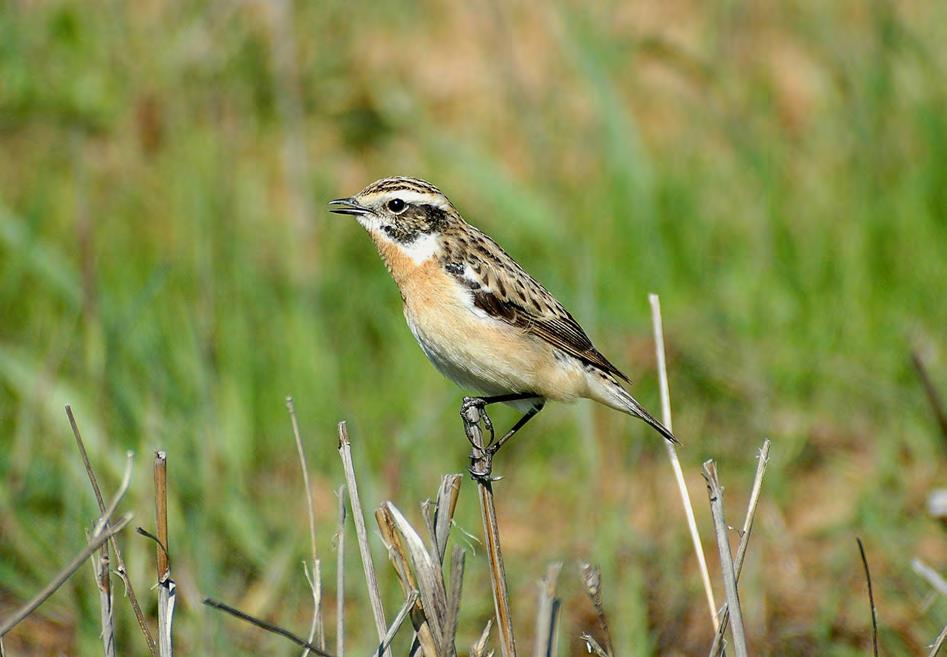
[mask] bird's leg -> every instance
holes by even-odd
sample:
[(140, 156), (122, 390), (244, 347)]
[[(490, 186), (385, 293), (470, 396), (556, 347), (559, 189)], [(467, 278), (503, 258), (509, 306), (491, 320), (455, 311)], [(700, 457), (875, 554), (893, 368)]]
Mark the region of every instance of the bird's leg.
[[(509, 439), (543, 408), (544, 402), (540, 402), (532, 407), (511, 429), (498, 440), (496, 440), (493, 424), (485, 410), (488, 404), (536, 398), (536, 394), (524, 393), (518, 393), (486, 397), (464, 397), (460, 414), (464, 422), (465, 433), (472, 447), (470, 472), (474, 479), (484, 483), (491, 481), (492, 465), (493, 456)], [(486, 442), (480, 428), (480, 421), (491, 434)]]
[(528, 411), (514, 424), (512, 428), (508, 431), (498, 440), (492, 442), (487, 448), (491, 455), (495, 455), (500, 449), (506, 443), (536, 415), (544, 408), (545, 402), (541, 400)]
[[(480, 397), (463, 397), (460, 415), (467, 424), (468, 420), (468, 414), (472, 408), (476, 408), (478, 417), (490, 433), (490, 440), (484, 444), (488, 446), (495, 444), (495, 433), (493, 423), (484, 407), (492, 404), (531, 399), (537, 396), (532, 393), (508, 393), (508, 394)], [(502, 439), (503, 443), (523, 425), (517, 422), (517, 426)], [(468, 439), (471, 439), (468, 430)]]

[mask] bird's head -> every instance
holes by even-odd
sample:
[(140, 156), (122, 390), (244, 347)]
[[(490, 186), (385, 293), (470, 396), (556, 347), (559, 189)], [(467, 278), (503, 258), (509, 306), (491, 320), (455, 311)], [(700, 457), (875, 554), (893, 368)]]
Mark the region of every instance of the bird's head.
[(330, 212), (355, 216), (358, 221), (369, 233), (383, 252), (392, 249), (401, 252), (419, 262), (431, 256), (435, 252), (441, 233), (454, 222), (462, 221), (446, 196), (434, 185), (419, 179), (403, 177), (393, 177), (375, 181), (352, 197), (336, 199), (329, 203)]

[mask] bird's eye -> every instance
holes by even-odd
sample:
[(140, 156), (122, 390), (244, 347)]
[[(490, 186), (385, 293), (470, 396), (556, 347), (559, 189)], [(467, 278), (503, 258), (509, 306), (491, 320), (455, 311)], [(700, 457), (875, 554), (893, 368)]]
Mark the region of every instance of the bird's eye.
[(397, 214), (402, 212), (406, 208), (406, 204), (401, 198), (395, 198), (390, 200), (387, 204), (387, 208), (392, 212)]

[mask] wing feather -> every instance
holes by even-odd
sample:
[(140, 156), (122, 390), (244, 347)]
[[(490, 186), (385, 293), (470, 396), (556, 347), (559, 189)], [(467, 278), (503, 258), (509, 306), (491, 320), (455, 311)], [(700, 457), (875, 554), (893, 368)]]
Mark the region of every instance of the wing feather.
[(494, 241), (479, 231), (468, 225), (474, 232), (476, 248), (459, 250), (448, 254), (447, 270), (470, 289), (475, 306), (489, 315), (539, 338), (581, 361), (627, 381), (628, 377), (619, 370), (595, 348), (587, 334), (569, 312), (537, 281), (520, 266)]

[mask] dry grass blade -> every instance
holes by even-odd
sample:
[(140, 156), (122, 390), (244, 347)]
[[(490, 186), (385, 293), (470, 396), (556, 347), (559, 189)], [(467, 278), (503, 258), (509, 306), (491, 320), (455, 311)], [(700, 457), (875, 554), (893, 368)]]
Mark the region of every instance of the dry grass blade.
[(436, 559), (439, 564), (444, 562), (449, 534), (459, 495), (460, 488), (462, 481), (462, 474), (449, 474), (442, 477), (438, 492), (433, 521), (432, 541), (436, 548)]
[(160, 450), (155, 453), (154, 473), (156, 521), (158, 543), (157, 552), (157, 577), (159, 598), (158, 613), (158, 649), (160, 657), (171, 657), (173, 652), (172, 635), (172, 625), (176, 586), (171, 578), (170, 563), (167, 505), (167, 454)]
[(947, 581), (935, 570), (920, 559), (916, 558), (912, 560), (912, 570), (923, 579), (939, 594), (947, 596)]
[(380, 657), (385, 651), (389, 649), (390, 645), (404, 621), (408, 616), (411, 610), (418, 601), (419, 593), (416, 591), (411, 591), (405, 601), (402, 607), (396, 615), (390, 627), (383, 640), (379, 645), (374, 653), (374, 657)]
[(734, 649), (737, 657), (747, 657), (748, 651), (744, 631), (742, 612), (740, 605), (735, 572), (732, 558), (724, 512), (722, 488), (719, 483), (715, 463), (710, 460), (703, 464), (704, 476), (706, 480), (718, 547), (729, 612), (731, 620)]
[(863, 544), (860, 538), (856, 536), (856, 540), (859, 550), (861, 559), (864, 569), (867, 582), (868, 594), (869, 598), (872, 627), (872, 647), (874, 657), (878, 657), (879, 653), (878, 642), (877, 613), (873, 593), (873, 589), (869, 566), (867, 560)]
[(947, 626), (946, 624), (935, 640), (927, 657), (937, 657), (941, 649), (947, 640)]
[[(388, 549), (388, 555), (406, 595), (419, 588), (410, 565), (410, 558), (406, 547), (391, 515), (386, 507), (382, 505), (376, 511), (375, 515), (380, 531)], [(440, 657), (440, 647), (433, 633), (422, 603), (420, 599), (415, 604), (410, 614), (416, 637), (411, 653), (413, 656), (415, 647), (419, 646), (427, 657)]]
[(132, 513), (127, 513), (119, 520), (93, 537), (83, 550), (58, 573), (51, 580), (34, 598), (2, 622), (0, 622), (0, 637), (4, 636), (14, 627), (24, 620), (54, 593), (94, 553), (107, 541), (125, 527), (132, 517)]
[[(668, 441), (664, 441), (681, 498), (688, 528), (699, 568), (712, 623), (715, 631), (719, 629), (719, 622), (717, 616), (717, 605), (714, 597), (709, 570), (696, 522), (694, 510), (675, 445)], [(666, 354), (663, 331), (663, 323), (659, 297), (655, 294), (648, 294), (651, 307), (656, 356), (658, 368), (662, 411), (662, 421), (669, 430), (673, 431), (669, 386), (666, 364)], [(612, 648), (610, 644), (608, 648), (611, 653)]]
[(469, 653), (470, 657), (491, 657), (494, 651), (487, 652), (487, 643), (491, 633), (493, 620), (488, 620), (484, 629), (476, 642), (471, 647)]
[[(154, 639), (146, 623), (133, 586), (127, 575), (127, 571), (119, 545), (112, 536), (109, 542), (115, 557), (117, 574), (122, 578), (127, 596), (136, 618), (140, 630), (144, 636), (149, 649), (153, 657), (158, 657), (157, 647)], [(95, 496), (98, 505), (100, 516), (104, 516), (106, 510), (105, 505), (95, 472), (91, 464), (74, 415), (70, 405), (65, 405), (65, 411), (71, 428), (85, 469)]]
[[(351, 445), (347, 431), (346, 423), (343, 421), (338, 424), (339, 444), (339, 450), (343, 465), (361, 559), (379, 642), (383, 641), (387, 628), (375, 571), (368, 542), (363, 513), (359, 497), (351, 451)], [(390, 649), (385, 652), (386, 657), (390, 657)]]
[(448, 615), (445, 621), (445, 638), (451, 642), (456, 642), (456, 636), (459, 620), (465, 564), (465, 551), (459, 546), (455, 546), (452, 552), (451, 563), (451, 587), (448, 598)]
[(579, 636), (586, 644), (587, 652), (596, 654), (599, 657), (612, 657), (589, 633), (584, 633)]
[(605, 611), (601, 593), (601, 573), (599, 568), (589, 563), (583, 562), (580, 566), (584, 589), (592, 604), (595, 610), (598, 623), (604, 639), (606, 643), (607, 653), (614, 656), (614, 649)]
[(115, 637), (113, 617), (112, 594), (110, 583), (110, 562), (107, 549), (109, 543), (105, 542), (100, 550), (99, 558), (93, 562), (93, 568), (99, 593), (100, 613), (102, 630), (101, 635), (105, 657), (115, 657)]
[(550, 657), (555, 654), (556, 620), (558, 615), (559, 601), (556, 595), (557, 582), (562, 566), (562, 562), (555, 562), (548, 566), (546, 574), (538, 583), (539, 595), (535, 631), (534, 657)]
[[(735, 576), (738, 584), (741, 575), (760, 495), (763, 478), (769, 458), (770, 442), (767, 438), (763, 443), (758, 456), (757, 467), (741, 534), (741, 538), (734, 564)], [(720, 615), (720, 622), (709, 654), (714, 657), (720, 654), (723, 648), (723, 640), (729, 621), (729, 612), (728, 607), (725, 603)]]
[(211, 598), (205, 598), (202, 603), (214, 609), (222, 611), (234, 617), (249, 623), (266, 631), (283, 637), (288, 639), (300, 647), (307, 648), (312, 652), (321, 657), (334, 657), (331, 654), (308, 642), (289, 630), (280, 626), (255, 617), (227, 604)]
[[(432, 559), (420, 536), (391, 502), (384, 502), (379, 511), (385, 519), (400, 535), (401, 541), (394, 542), (401, 554), (409, 559), (408, 567), (413, 570), (417, 589), (420, 594), (420, 601), (439, 655), (451, 654), (452, 650), (445, 641), (444, 622), (449, 613), (446, 590), (440, 564)], [(390, 536), (391, 532), (385, 532)]]
[(943, 437), (947, 440), (947, 411), (940, 394), (933, 382), (927, 370), (926, 364), (920, 352), (916, 349), (912, 351), (912, 360), (920, 380), (923, 386), (930, 405)]
[(336, 611), (337, 615), (336, 622), (336, 651), (337, 657), (344, 657), (344, 625), (345, 575), (344, 570), (345, 556), (344, 552), (345, 544), (345, 521), (346, 517), (345, 496), (345, 487), (341, 486), (337, 491), (338, 503), (338, 524), (336, 536), (337, 566), (337, 592)]
[[(313, 601), (313, 611), (308, 638), (308, 643), (314, 643), (324, 650), (325, 646), (325, 638), (321, 620), (321, 571), (317, 552), (315, 518), (307, 464), (293, 398), (287, 396), (286, 401), (287, 410), (290, 416), (293, 434), (302, 473), (309, 527), (312, 574), (310, 575), (304, 562), (304, 571), (311, 593)], [(310, 649), (306, 648), (303, 652), (303, 657), (307, 657)]]
[[(102, 629), (101, 636), (105, 657), (115, 657), (115, 638), (112, 591), (110, 579), (108, 541), (100, 547), (98, 560), (94, 562), (94, 571), (99, 591), (100, 615)], [(120, 497), (124, 495), (130, 483), (133, 461), (133, 454), (129, 451), (126, 455), (126, 466), (119, 492), (113, 501), (113, 505), (105, 509), (105, 513), (111, 516)], [(107, 526), (107, 521), (95, 529), (97, 534)]]
[(472, 445), (472, 470), (482, 474), (474, 477), (478, 487), (484, 535), (484, 543), (490, 568), (491, 580), (502, 657), (516, 657), (516, 651), (510, 603), (495, 507), (491, 476), (492, 458), (485, 447), (480, 423), (482, 418), (480, 409), (474, 405), (464, 406), (462, 414), (466, 434)]

